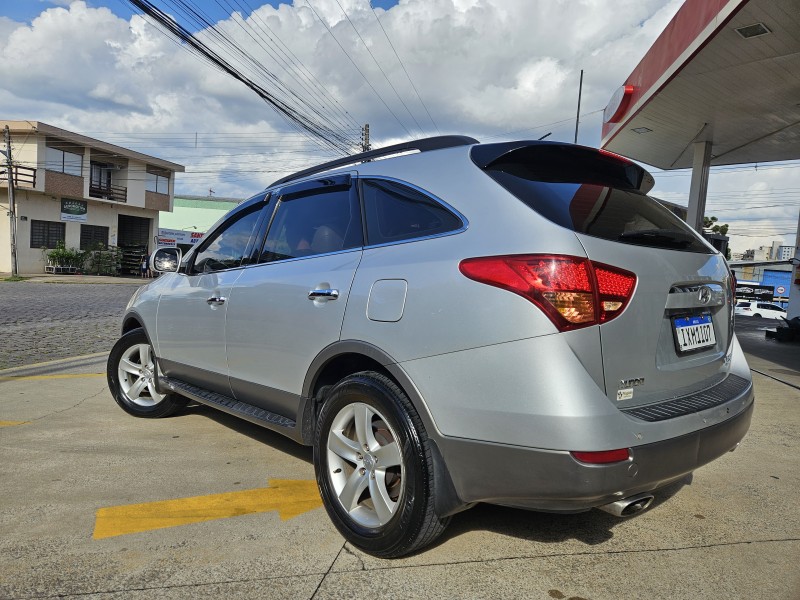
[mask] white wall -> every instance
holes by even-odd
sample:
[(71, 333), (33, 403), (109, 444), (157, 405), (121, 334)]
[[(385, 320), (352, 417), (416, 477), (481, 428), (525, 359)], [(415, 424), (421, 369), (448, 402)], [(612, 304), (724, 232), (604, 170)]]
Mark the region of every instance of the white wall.
[[(60, 222), (61, 208), (60, 199), (42, 194), (17, 190), (16, 199), (18, 217), (27, 216), (27, 221), (18, 221), (17, 234), (18, 269), (20, 273), (44, 273), (45, 261), (40, 248), (30, 248), (30, 224), (32, 220), (40, 220)], [(87, 224), (109, 227), (109, 242), (114, 244), (118, 233), (118, 215), (122, 214), (151, 219), (150, 245), (152, 251), (152, 239), (158, 229), (158, 212), (121, 204), (90, 201), (88, 203)], [(10, 272), (10, 245), (8, 239), (8, 221), (6, 217), (5, 222), (5, 232), (0, 232), (0, 272)], [(65, 222), (65, 245), (69, 248), (80, 248), (80, 222)], [(5, 196), (0, 196), (0, 201), (5, 200)], [(4, 220), (0, 217), (0, 228)]]

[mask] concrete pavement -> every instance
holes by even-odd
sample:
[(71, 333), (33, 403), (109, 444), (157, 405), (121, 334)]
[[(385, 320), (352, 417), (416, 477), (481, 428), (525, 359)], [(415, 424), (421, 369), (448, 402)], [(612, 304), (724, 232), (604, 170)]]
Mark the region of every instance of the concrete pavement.
[[(69, 285), (46, 275), (42, 280), (0, 284), (2, 347), (19, 365), (88, 351), (86, 356), (0, 370), (0, 598), (67, 597), (110, 598), (545, 598), (739, 598), (800, 599), (800, 512), (797, 499), (800, 488), (800, 390), (787, 384), (800, 383), (800, 345), (765, 340), (763, 328), (775, 324), (759, 319), (737, 320), (737, 332), (755, 373), (757, 408), (750, 432), (740, 449), (697, 471), (692, 478), (659, 493), (653, 509), (631, 520), (622, 521), (598, 511), (567, 517), (483, 505), (456, 516), (440, 542), (420, 554), (394, 561), (377, 560), (345, 544), (322, 510), (307, 500), (294, 517), (280, 511), (299, 502), (282, 495), (280, 482), (293, 481), (313, 491), (311, 452), (275, 434), (203, 407), (193, 407), (170, 419), (142, 420), (127, 416), (114, 403), (104, 381), (106, 352), (118, 335), (120, 312), (141, 280), (112, 278), (115, 285)], [(176, 519), (174, 527), (141, 529), (131, 533), (98, 537), (98, 518), (119, 508), (183, 501), (207, 508), (213, 519), (200, 522)], [(99, 283), (92, 276), (61, 276), (71, 283)]]
[[(635, 518), (622, 521), (598, 511), (565, 517), (482, 505), (456, 516), (439, 543), (414, 556), (392, 561), (375, 559), (345, 544), (321, 508), (284, 520), (271, 511), (97, 539), (93, 538), (97, 511), (108, 507), (265, 488), (271, 480), (313, 480), (312, 453), (280, 436), (206, 408), (194, 407), (170, 419), (146, 420), (129, 417), (114, 404), (103, 377), (104, 355), (0, 372), (0, 422), (19, 424), (0, 426), (0, 507), (0, 598), (64, 597), (109, 598), (520, 598), (549, 599), (688, 598), (760, 598), (796, 600), (800, 597), (800, 503), (800, 390), (755, 373), (757, 407), (750, 432), (738, 450), (697, 471), (692, 478), (659, 493), (654, 508)], [(756, 356), (765, 369), (789, 368)]]

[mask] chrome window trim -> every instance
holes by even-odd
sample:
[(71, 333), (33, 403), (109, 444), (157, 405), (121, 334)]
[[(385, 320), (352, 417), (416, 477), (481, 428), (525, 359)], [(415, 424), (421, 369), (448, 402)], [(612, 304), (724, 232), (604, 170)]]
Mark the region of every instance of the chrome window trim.
[[(451, 205), (428, 191), (406, 181), (393, 177), (378, 175), (358, 175), (355, 179), (359, 181), (380, 180), (387, 181), (400, 184), (412, 189), (425, 196), (455, 215), (461, 220), (462, 224), (460, 228), (440, 233), (420, 236), (396, 241), (365, 245), (362, 247), (365, 249), (379, 248), (401, 244), (410, 243), (437, 238), (460, 234), (469, 229), (469, 221), (463, 214)], [(366, 224), (366, 214), (362, 215)]]
[(284, 264), (289, 262), (293, 262), (305, 260), (314, 259), (325, 256), (330, 256), (340, 254), (356, 252), (361, 252), (365, 249), (363, 245), (350, 248), (329, 252), (304, 256), (254, 263), (237, 267), (235, 268), (247, 269), (257, 267), (262, 267), (274, 264)]

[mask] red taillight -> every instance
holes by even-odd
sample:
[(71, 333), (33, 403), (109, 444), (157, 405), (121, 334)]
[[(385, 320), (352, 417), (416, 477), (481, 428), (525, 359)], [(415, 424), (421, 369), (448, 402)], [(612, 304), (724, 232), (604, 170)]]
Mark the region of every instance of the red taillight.
[(630, 458), (630, 453), (628, 448), (614, 450), (590, 452), (574, 451), (569, 453), (578, 461), (590, 464), (605, 464), (625, 461)]
[(478, 282), (508, 290), (528, 299), (544, 311), (560, 331), (564, 331), (607, 322), (622, 313), (634, 292), (636, 277), (633, 273), (581, 257), (562, 255), (513, 255), (464, 259), (458, 267), (465, 276)]

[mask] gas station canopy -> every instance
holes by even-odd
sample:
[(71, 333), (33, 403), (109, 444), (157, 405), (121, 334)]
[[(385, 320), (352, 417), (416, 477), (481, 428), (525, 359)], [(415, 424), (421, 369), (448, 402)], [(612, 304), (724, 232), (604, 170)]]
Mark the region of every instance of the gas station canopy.
[(695, 157), (693, 145), (705, 141), (709, 148), (708, 165), (723, 165), (800, 159), (800, 0), (687, 0), (606, 107), (601, 147), (662, 169), (692, 168)]

